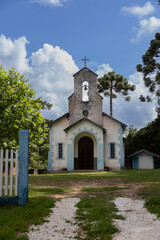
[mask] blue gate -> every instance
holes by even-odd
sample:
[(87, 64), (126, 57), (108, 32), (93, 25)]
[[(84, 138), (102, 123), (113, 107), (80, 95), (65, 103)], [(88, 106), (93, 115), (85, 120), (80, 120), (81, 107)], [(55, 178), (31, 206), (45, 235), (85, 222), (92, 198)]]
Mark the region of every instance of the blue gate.
[[(29, 131), (27, 130), (20, 130), (19, 135), (19, 165), (17, 173), (18, 173), (18, 194), (17, 196), (13, 196), (10, 194), (10, 196), (6, 196), (8, 192), (8, 188), (9, 189), (11, 194), (12, 192), (12, 185), (11, 183), (9, 187), (8, 184), (8, 176), (10, 179), (10, 183), (12, 180), (12, 183), (13, 183), (13, 172), (9, 177), (8, 174), (8, 165), (10, 162), (10, 168), (13, 169), (13, 163), (14, 159), (10, 157), (9, 159), (8, 154), (8, 150), (5, 158), (4, 160), (2, 155), (0, 161), (0, 194), (1, 192), (0, 199), (0, 205), (8, 205), (6, 204), (12, 205), (16, 205), (16, 204), (20, 205), (24, 205), (28, 203), (28, 172), (29, 152)], [(6, 170), (4, 174), (5, 174), (5, 182), (3, 187), (3, 178), (4, 180), (3, 173), (3, 163), (5, 163), (5, 168)], [(3, 189), (5, 192), (5, 196), (2, 195)]]

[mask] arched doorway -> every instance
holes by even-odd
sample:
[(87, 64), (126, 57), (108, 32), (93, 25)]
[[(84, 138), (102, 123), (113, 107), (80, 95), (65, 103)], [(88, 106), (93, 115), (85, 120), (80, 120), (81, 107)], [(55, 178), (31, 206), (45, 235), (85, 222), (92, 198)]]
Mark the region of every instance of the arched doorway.
[(94, 169), (94, 145), (93, 141), (90, 137), (86, 136), (85, 136), (81, 138), (80, 138), (78, 142), (78, 156), (77, 169)]

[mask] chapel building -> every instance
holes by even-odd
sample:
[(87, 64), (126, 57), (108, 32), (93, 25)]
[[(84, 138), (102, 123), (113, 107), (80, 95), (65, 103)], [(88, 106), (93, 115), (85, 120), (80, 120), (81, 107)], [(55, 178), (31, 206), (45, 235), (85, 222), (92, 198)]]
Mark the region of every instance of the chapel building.
[(69, 102), (69, 112), (51, 122), (49, 133), (50, 137), (49, 144), (48, 165), (47, 169), (50, 171), (55, 170), (66, 170), (70, 171), (75, 170), (103, 170), (107, 168), (114, 170), (118, 170), (124, 168), (124, 148), (123, 135), (124, 131), (127, 126), (123, 123), (103, 112), (103, 98), (97, 91), (97, 74), (85, 67), (73, 75), (74, 79), (74, 93), (68, 98)]

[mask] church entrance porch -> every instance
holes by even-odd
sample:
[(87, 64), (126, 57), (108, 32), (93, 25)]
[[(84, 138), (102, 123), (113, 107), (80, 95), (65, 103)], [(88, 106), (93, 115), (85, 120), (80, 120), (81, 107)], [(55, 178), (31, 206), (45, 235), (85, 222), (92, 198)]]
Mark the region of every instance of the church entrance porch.
[(92, 139), (90, 137), (86, 136), (81, 138), (80, 138), (78, 142), (78, 157), (76, 162), (75, 160), (75, 169), (87, 170), (88, 169), (93, 170), (94, 168), (94, 143)]
[(91, 134), (86, 132), (80, 134), (75, 138), (74, 147), (74, 170), (96, 170), (97, 168), (97, 143), (95, 137)]
[(103, 170), (104, 168), (104, 147), (103, 143), (104, 133), (103, 128), (100, 127), (96, 124), (87, 119), (83, 119), (71, 126), (65, 129), (65, 131), (67, 134), (67, 169), (68, 171), (79, 170)]

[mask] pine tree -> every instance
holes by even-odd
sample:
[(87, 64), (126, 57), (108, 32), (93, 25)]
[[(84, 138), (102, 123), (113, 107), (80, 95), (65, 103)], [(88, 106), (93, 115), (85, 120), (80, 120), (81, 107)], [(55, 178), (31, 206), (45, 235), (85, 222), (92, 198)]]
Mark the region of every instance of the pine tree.
[(104, 93), (105, 96), (109, 96), (110, 98), (110, 116), (112, 116), (113, 110), (113, 106), (112, 100), (118, 97), (117, 96), (116, 92), (117, 93), (121, 95), (125, 98), (126, 101), (128, 101), (130, 100), (130, 96), (128, 96), (128, 92), (129, 90), (133, 91), (135, 90), (135, 86), (134, 85), (130, 85), (127, 80), (123, 75), (117, 74), (114, 72), (108, 72), (108, 74), (106, 74), (102, 77), (98, 79), (98, 89), (99, 93)]

